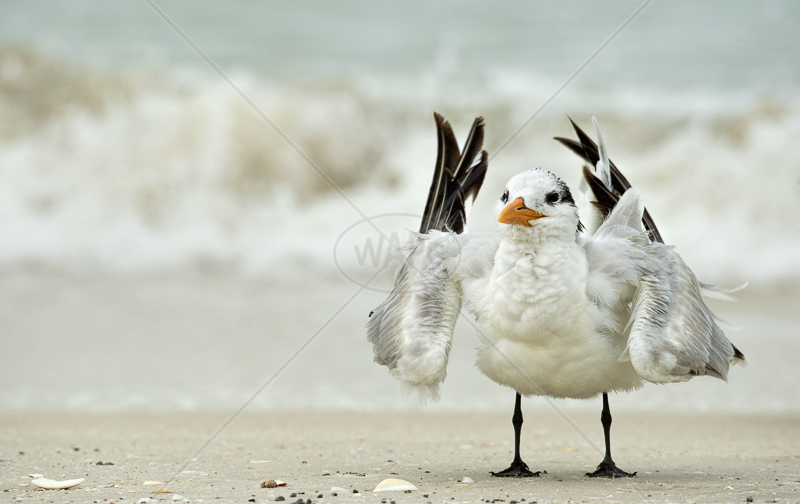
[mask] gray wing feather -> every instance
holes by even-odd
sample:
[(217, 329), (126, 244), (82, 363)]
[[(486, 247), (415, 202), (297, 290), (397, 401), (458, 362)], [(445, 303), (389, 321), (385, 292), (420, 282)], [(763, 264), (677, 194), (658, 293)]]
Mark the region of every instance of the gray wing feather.
[(398, 271), (393, 290), (385, 301), (375, 309), (367, 324), (368, 341), (373, 344), (375, 362), (388, 367), (392, 376), (418, 388), (422, 395), (437, 399), (439, 384), (445, 379), (446, 369), (454, 328), (461, 306), (460, 288), (453, 271), (459, 255), (458, 235), (433, 231), (421, 237)]
[(411, 386), (424, 398), (438, 399), (438, 387), (446, 376), (446, 370), (455, 324), (461, 309), (463, 294), (462, 284), (474, 282), (478, 278), (488, 277), (498, 238), (492, 234), (460, 235), (448, 232), (431, 231), (426, 235), (421, 235), (398, 271), (393, 289), (388, 298), (374, 310), (367, 324), (368, 341), (373, 345), (374, 361), (388, 367), (391, 375)]
[(632, 364), (640, 376), (652, 382), (675, 382), (686, 381), (695, 376), (708, 375), (726, 380), (730, 363), (741, 360), (733, 346), (716, 323), (711, 312), (702, 300), (700, 286), (695, 276), (679, 255), (670, 247), (656, 243), (649, 245), (657, 259), (659, 267), (643, 274), (633, 302), (628, 349)]
[(623, 194), (613, 211), (592, 237), (588, 238), (585, 244), (589, 267), (588, 295), (606, 312), (610, 331), (627, 338), (626, 355), (639, 375), (649, 381), (659, 383), (686, 381), (695, 376), (708, 375), (726, 379), (730, 363), (743, 360), (743, 356), (727, 339), (702, 299), (701, 286), (694, 274), (672, 247), (650, 241), (642, 224), (643, 203), (637, 189), (631, 188)]

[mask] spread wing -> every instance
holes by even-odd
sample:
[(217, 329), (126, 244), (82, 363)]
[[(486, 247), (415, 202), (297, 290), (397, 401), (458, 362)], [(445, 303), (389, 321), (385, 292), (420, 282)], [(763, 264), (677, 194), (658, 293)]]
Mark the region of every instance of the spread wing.
[(425, 235), (421, 235), (397, 273), (394, 287), (388, 298), (373, 311), (367, 324), (367, 339), (373, 346), (375, 363), (387, 366), (392, 376), (415, 388), (422, 397), (437, 399), (439, 384), (446, 378), (446, 370), (455, 324), (461, 309), (464, 282), (480, 278), (488, 277), (497, 245), (496, 234), (458, 234), (433, 230)]
[(367, 326), (368, 341), (373, 344), (374, 361), (388, 367), (392, 376), (417, 389), (421, 396), (437, 399), (439, 385), (444, 379), (454, 328), (462, 303), (462, 281), (484, 274), (491, 266), (497, 239), (491, 235), (476, 235), (460, 234), (465, 230), (467, 207), (478, 194), (487, 169), (487, 154), (482, 149), (484, 123), (481, 117), (475, 121), (461, 153), (451, 127), (439, 114), (435, 114), (438, 138), (438, 152), (434, 175), (420, 229), (420, 236), (397, 273), (394, 287), (388, 298), (371, 313)]
[[(629, 184), (615, 166), (604, 175), (604, 170), (613, 165), (608, 160), (598, 128), (599, 146), (591, 152), (598, 152), (595, 173), (584, 167), (584, 174), (594, 195), (603, 201), (597, 207), (608, 207), (605, 219), (593, 235), (583, 238), (589, 266), (588, 295), (600, 306), (605, 315), (607, 332), (627, 340), (624, 358), (629, 358), (636, 372), (648, 381), (659, 383), (685, 381), (695, 376), (708, 375), (726, 379), (729, 365), (744, 360), (744, 356), (726, 337), (702, 299), (701, 291), (712, 288), (697, 281), (695, 275), (673, 248), (663, 244), (654, 223), (646, 212), (639, 192)], [(582, 145), (586, 145), (588, 137), (581, 131), (579, 135)]]

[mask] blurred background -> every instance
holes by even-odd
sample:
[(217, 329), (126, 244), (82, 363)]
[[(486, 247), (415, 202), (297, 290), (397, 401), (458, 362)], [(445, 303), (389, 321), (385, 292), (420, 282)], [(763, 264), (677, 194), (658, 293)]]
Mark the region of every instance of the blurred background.
[[(567, 115), (591, 132), (591, 115), (598, 116), (612, 158), (642, 194), (662, 233), (704, 281), (731, 286), (749, 282), (736, 303), (711, 305), (734, 326), (727, 334), (750, 359), (749, 367), (733, 369), (728, 384), (708, 378), (666, 387), (652, 385), (614, 399), (616, 409), (746, 411), (800, 411), (799, 335), (800, 267), (800, 4), (792, 1), (734, 2), (654, 1), (502, 151), (501, 147), (640, 5), (641, 1), (488, 2), (286, 1), (152, 0), (165, 14), (343, 193), (333, 190), (146, 1), (1, 0), (0, 12), (0, 410), (223, 410), (239, 408), (311, 335), (319, 335), (255, 401), (253, 409), (422, 409), (373, 359), (364, 328), (367, 313), (383, 299), (398, 258), (389, 245), (401, 245), (418, 225), (437, 150), (432, 111), (443, 113), (463, 141), (475, 116), (486, 117), (486, 147), (492, 157), (488, 178), (470, 216), (471, 231), (494, 230), (494, 205), (508, 177), (536, 165), (552, 170), (576, 188), (580, 160), (551, 139), (572, 134)], [(441, 402), (424, 408), (510, 411), (514, 393), (489, 381), (472, 366), (478, 339), (469, 325), (459, 324)], [(557, 401), (564, 408), (600, 409), (595, 401)], [(383, 266), (390, 266), (364, 289), (364, 282)], [(534, 398), (525, 407), (548, 408), (544, 400)], [(390, 239), (382, 241), (367, 217)]]

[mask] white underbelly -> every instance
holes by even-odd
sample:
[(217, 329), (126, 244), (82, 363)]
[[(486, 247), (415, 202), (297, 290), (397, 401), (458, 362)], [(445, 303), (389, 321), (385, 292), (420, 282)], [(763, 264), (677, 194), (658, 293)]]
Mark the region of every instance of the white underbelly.
[(490, 342), (478, 349), (477, 366), (487, 377), (500, 384), (508, 386), (524, 395), (540, 395), (563, 398), (589, 398), (604, 392), (631, 390), (639, 387), (642, 383), (629, 361), (619, 362), (621, 349), (613, 345), (611, 341), (598, 334), (584, 337), (560, 337), (554, 334), (550, 338), (526, 341), (487, 337)]
[(624, 341), (603, 335), (604, 316), (586, 296), (587, 268), (585, 258), (575, 246), (564, 246), (541, 249), (535, 254), (522, 249), (518, 250), (507, 244), (508, 251), (501, 244), (490, 279), (482, 296), (471, 294), (481, 302), (470, 304), (482, 329), (485, 344), (478, 349), (477, 366), (484, 374), (497, 383), (508, 386), (525, 395), (540, 395), (569, 398), (589, 398), (604, 392), (634, 389), (642, 383), (629, 361), (619, 362), (625, 347)]

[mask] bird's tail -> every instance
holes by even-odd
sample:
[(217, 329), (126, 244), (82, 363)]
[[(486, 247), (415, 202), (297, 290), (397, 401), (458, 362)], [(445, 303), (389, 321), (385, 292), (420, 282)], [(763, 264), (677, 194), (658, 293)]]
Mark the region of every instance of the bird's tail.
[(466, 230), (466, 214), (469, 207), (476, 197), (482, 185), (488, 166), (488, 156), (486, 151), (482, 150), (484, 135), (484, 121), (482, 117), (476, 118), (465, 143), (463, 153), (459, 148), (457, 141), (450, 125), (440, 114), (434, 113), (437, 128), (438, 142), (438, 154), (433, 179), (419, 232), (424, 234), (431, 230), (450, 231), (459, 234)]

